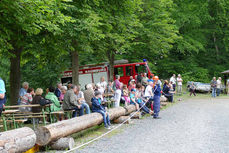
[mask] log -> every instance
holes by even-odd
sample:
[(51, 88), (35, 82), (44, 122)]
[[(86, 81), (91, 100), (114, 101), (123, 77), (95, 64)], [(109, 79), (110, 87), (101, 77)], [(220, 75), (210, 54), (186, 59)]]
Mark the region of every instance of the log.
[[(132, 123), (132, 120), (130, 119), (129, 116), (120, 116), (120, 117), (114, 120), (114, 123), (120, 124), (123, 123), (124, 121), (126, 121), (125, 124), (131, 124)], [(127, 121), (126, 120), (127, 120)]]
[[(103, 122), (103, 118), (101, 114), (97, 113), (93, 113), (78, 117), (67, 120), (64, 120), (56, 123), (41, 127), (38, 128), (36, 132), (37, 138), (37, 139), (36, 143), (41, 146), (47, 145), (48, 144), (53, 141), (55, 141), (61, 138), (66, 137), (72, 134), (100, 124)], [(110, 109), (108, 112), (109, 112), (110, 120), (116, 119), (117, 118), (121, 116), (127, 115), (132, 112), (135, 111), (136, 111), (136, 107), (134, 105), (130, 105), (125, 108), (121, 107), (115, 108)]]
[[(136, 114), (134, 114), (135, 112), (131, 113), (130, 116), (132, 116), (131, 119), (141, 119), (142, 118), (141, 112), (137, 112)], [(133, 114), (134, 114), (134, 115)], [(133, 116), (132, 116), (133, 115)]]
[(36, 142), (36, 135), (34, 131), (30, 128), (26, 127), (22, 128), (21, 128), (0, 133), (0, 152), (2, 153), (6, 152), (7, 153), (24, 152), (28, 150), (34, 146)]
[(168, 102), (161, 102), (161, 106), (167, 106)]
[(74, 147), (75, 143), (74, 139), (71, 137), (64, 137), (66, 138), (61, 138), (56, 141), (51, 143), (50, 145), (51, 149), (56, 150), (61, 150), (72, 149)]

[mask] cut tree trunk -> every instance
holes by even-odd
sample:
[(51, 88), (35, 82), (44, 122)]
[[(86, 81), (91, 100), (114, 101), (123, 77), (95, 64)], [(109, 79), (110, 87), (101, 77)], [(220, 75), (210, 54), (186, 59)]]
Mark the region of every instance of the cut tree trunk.
[[(141, 112), (137, 112), (137, 113), (134, 112), (129, 115), (132, 116), (131, 119), (139, 119), (142, 118)], [(135, 114), (134, 113), (135, 113)], [(133, 114), (134, 114), (134, 115)], [(133, 115), (133, 116), (132, 115)]]
[[(43, 127), (39, 127), (36, 132), (37, 136), (37, 141), (36, 143), (41, 146), (47, 145), (48, 144), (61, 138), (66, 137), (72, 134), (86, 129), (102, 123), (103, 122), (103, 118), (101, 114), (97, 113), (92, 113), (83, 116), (74, 118), (67, 120), (62, 121), (52, 124)], [(136, 107), (134, 105), (130, 105), (125, 108), (121, 107), (115, 108), (113, 108), (109, 110), (109, 114), (110, 120), (116, 119), (117, 118), (121, 116), (127, 115), (132, 112), (135, 111), (136, 111)]]
[(73, 138), (71, 137), (64, 137), (66, 138), (61, 138), (54, 142), (52, 142), (50, 146), (51, 146), (51, 149), (56, 150), (61, 150), (72, 149), (74, 146), (75, 142)]
[(36, 141), (36, 135), (34, 131), (30, 128), (26, 127), (18, 129), (2, 132), (0, 134), (0, 152), (12, 153), (19, 152), (24, 152), (28, 150), (34, 146)]
[(10, 67), (10, 105), (16, 105), (19, 97), (20, 83), (21, 76), (20, 67), (20, 63), (21, 53), (23, 49), (24, 48), (19, 48), (21, 49), (17, 49), (10, 51), (14, 56), (10, 58), (10, 64), (11, 62)]
[[(114, 120), (114, 123), (120, 124), (124, 122), (126, 123), (123, 124), (131, 124), (132, 122), (132, 120), (128, 117), (130, 116), (120, 116), (120, 117)], [(125, 122), (125, 121), (126, 121), (127, 122)]]

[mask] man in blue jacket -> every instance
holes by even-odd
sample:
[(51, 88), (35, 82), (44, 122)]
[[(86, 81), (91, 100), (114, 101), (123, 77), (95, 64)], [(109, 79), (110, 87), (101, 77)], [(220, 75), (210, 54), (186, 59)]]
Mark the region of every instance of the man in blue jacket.
[(4, 81), (0, 78), (0, 117), (3, 109), (3, 105), (5, 104), (6, 100), (5, 91), (6, 93)]
[(105, 108), (102, 106), (101, 101), (101, 93), (99, 91), (95, 91), (95, 98), (94, 96), (91, 100), (92, 104), (92, 111), (95, 112), (100, 113), (103, 117), (105, 128), (110, 129), (112, 128), (110, 128), (111, 124), (110, 121), (109, 116)]
[(156, 119), (160, 119), (159, 115), (160, 109), (160, 103), (161, 89), (160, 85), (158, 83), (159, 78), (156, 76), (154, 78), (154, 102), (153, 104), (154, 114), (153, 118)]

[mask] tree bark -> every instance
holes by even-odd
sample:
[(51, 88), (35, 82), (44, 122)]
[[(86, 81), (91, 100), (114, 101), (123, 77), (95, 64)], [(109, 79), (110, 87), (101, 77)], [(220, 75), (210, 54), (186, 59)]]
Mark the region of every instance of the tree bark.
[(112, 81), (114, 80), (114, 75), (113, 77), (114, 73), (114, 65), (115, 55), (113, 50), (111, 50), (107, 52), (107, 56), (109, 61), (109, 80)]
[(19, 97), (20, 83), (21, 76), (20, 65), (21, 53), (23, 49), (23, 48), (16, 49), (16, 47), (14, 50), (10, 51), (13, 55), (14, 53), (14, 57), (11, 57), (10, 60), (10, 64), (11, 62), (10, 67), (10, 105), (16, 105)]
[[(47, 145), (48, 144), (53, 141), (55, 141), (61, 138), (68, 136), (72, 134), (86, 129), (102, 123), (103, 122), (103, 118), (101, 114), (97, 113), (92, 113), (83, 116), (74, 118), (67, 120), (62, 121), (52, 124), (42, 127), (38, 128), (36, 132), (37, 136), (37, 141), (36, 143), (41, 146)], [(136, 111), (136, 107), (134, 105), (130, 105), (125, 108), (121, 107), (109, 109), (109, 115), (111, 120), (115, 119), (121, 116), (127, 115), (132, 112), (135, 111)]]
[(61, 138), (56, 141), (51, 143), (51, 145), (50, 145), (52, 149), (57, 150), (61, 150), (72, 149), (74, 147), (75, 143), (74, 139), (71, 137), (64, 137), (66, 138)]
[(75, 51), (72, 52), (72, 83), (76, 85), (79, 85), (79, 53), (76, 48), (78, 47), (76, 47), (77, 43), (75, 41)]
[[(139, 119), (142, 118), (142, 116), (140, 112), (137, 112), (136, 114), (134, 114), (135, 112), (131, 113), (130, 116), (132, 116), (131, 119)], [(134, 115), (133, 114), (134, 114)], [(133, 116), (132, 115), (133, 115)]]
[(36, 141), (36, 135), (34, 131), (30, 128), (26, 127), (18, 129), (2, 132), (0, 134), (0, 152), (12, 153), (19, 152), (24, 152), (28, 150), (34, 146)]
[(219, 50), (218, 46), (216, 42), (217, 40), (215, 34), (216, 33), (213, 33), (214, 45), (215, 45), (216, 53), (216, 59), (218, 62)]

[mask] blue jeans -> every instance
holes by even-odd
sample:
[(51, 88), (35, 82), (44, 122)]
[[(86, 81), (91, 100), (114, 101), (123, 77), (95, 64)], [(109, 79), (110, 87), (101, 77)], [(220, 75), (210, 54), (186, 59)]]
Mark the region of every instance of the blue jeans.
[(212, 88), (212, 97), (216, 97), (216, 88)]
[(85, 102), (83, 104), (82, 102), (80, 109), (77, 107), (74, 109), (76, 111), (72, 113), (74, 114), (71, 116), (76, 117), (77, 115), (78, 110), (79, 112), (79, 116), (85, 115), (84, 114), (84, 107), (86, 110), (86, 114), (90, 114), (90, 109), (89, 105)]
[(217, 96), (219, 96), (221, 92), (221, 89), (219, 88), (216, 89)]
[(105, 112), (101, 110), (98, 110), (94, 112), (100, 113), (103, 117), (105, 127), (107, 127), (111, 125), (109, 115), (107, 114), (106, 116), (106, 112)]
[(158, 117), (159, 116), (160, 108), (160, 96), (154, 96), (154, 101), (153, 105), (154, 113), (154, 117)]
[[(144, 105), (144, 102), (141, 103), (139, 103), (140, 108), (146, 113), (148, 113), (149, 115), (150, 111), (149, 108)], [(144, 106), (143, 105), (144, 105)], [(143, 106), (143, 107), (142, 106)], [(141, 107), (142, 107), (142, 108)]]

